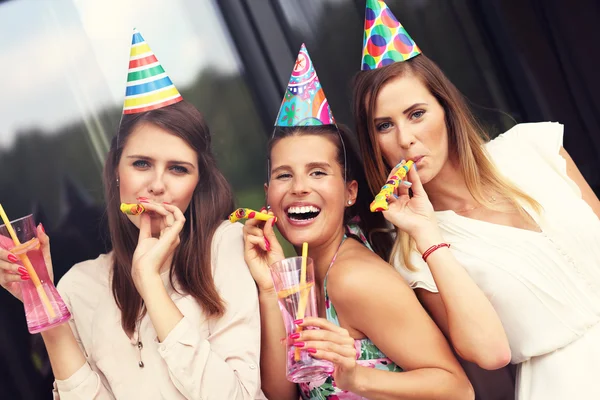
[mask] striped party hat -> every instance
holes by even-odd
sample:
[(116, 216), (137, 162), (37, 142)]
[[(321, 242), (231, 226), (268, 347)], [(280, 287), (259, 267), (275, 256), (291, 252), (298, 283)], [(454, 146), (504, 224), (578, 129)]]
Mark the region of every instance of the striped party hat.
[(392, 63), (405, 61), (422, 53), (419, 48), (404, 28), (396, 18), (383, 0), (367, 0), (366, 4), (363, 53), (361, 70), (371, 70), (383, 67)]
[(331, 124), (335, 124), (334, 118), (313, 64), (306, 48), (304, 44), (302, 44), (289, 81), (275, 124), (275, 126), (317, 126)]
[(183, 99), (171, 80), (142, 36), (135, 28), (133, 34), (127, 80), (127, 85), (123, 113), (128, 114), (138, 113), (160, 108), (179, 102)]

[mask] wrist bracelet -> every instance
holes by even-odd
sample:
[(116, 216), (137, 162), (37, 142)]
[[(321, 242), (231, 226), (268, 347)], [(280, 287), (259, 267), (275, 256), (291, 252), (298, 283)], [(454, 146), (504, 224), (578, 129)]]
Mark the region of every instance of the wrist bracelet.
[(439, 243), (441, 244), (434, 245), (429, 248), (423, 253), (422, 257), (425, 262), (429, 255), (438, 249), (444, 247), (450, 248), (451, 246), (450, 244), (446, 243)]

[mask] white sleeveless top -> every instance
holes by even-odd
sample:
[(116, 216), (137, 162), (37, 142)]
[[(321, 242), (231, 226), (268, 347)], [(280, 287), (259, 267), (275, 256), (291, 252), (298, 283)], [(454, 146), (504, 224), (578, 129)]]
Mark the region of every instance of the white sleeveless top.
[[(566, 162), (559, 154), (563, 139), (563, 126), (555, 122), (520, 124), (485, 145), (492, 159), (502, 174), (542, 205), (541, 217), (523, 205), (541, 228), (541, 233), (495, 224), (463, 217), (451, 211), (436, 212), (444, 240), (452, 244), (451, 251), (492, 303), (503, 324), (511, 347), (513, 363), (520, 363), (517, 392), (518, 399), (554, 399), (600, 399), (599, 371), (600, 365), (600, 249), (600, 221), (584, 200), (576, 184), (566, 174)], [(400, 256), (394, 264), (412, 288), (421, 288), (438, 293), (431, 271), (415, 250), (410, 259), (419, 271), (413, 272), (404, 268)]]

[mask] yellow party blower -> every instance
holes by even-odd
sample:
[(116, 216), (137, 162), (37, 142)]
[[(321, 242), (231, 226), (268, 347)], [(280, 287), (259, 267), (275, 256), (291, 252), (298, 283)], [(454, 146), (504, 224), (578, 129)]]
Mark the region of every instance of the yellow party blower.
[(127, 215), (138, 215), (144, 212), (145, 208), (140, 204), (121, 203), (120, 210), (123, 213)]
[(385, 211), (389, 209), (389, 205), (387, 200), (387, 196), (393, 195), (396, 189), (402, 180), (407, 174), (410, 169), (414, 163), (412, 160), (410, 160), (400, 166), (396, 172), (386, 183), (381, 189), (370, 206), (371, 212)]
[(267, 221), (275, 216), (253, 210), (248, 208), (239, 208), (229, 215), (229, 221), (234, 223), (242, 219), (258, 219), (262, 221)]

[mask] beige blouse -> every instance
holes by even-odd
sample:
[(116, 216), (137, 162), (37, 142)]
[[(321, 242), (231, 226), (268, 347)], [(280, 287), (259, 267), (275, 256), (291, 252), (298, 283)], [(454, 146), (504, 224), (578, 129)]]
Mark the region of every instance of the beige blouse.
[[(232, 224), (226, 221), (216, 230), (212, 243), (212, 263), (214, 282), (226, 305), (226, 313), (220, 319), (207, 319), (202, 308), (191, 296), (178, 294), (169, 283), (168, 273), (162, 275), (164, 284), (173, 300), (184, 316), (161, 344), (158, 340), (156, 332), (147, 313), (140, 323), (139, 332), (130, 339), (121, 328), (121, 314), (115, 302), (110, 286), (111, 254), (77, 264), (61, 279), (58, 289), (73, 315), (70, 325), (87, 359), (87, 363), (65, 381), (55, 380), (54, 399), (68, 400), (75, 399), (153, 399), (234, 400), (266, 399), (261, 391), (259, 367), (260, 345), (260, 320), (257, 290), (243, 257), (242, 224)], [(138, 365), (141, 360), (144, 365), (143, 369)], [(142, 345), (138, 347), (138, 334)]]

